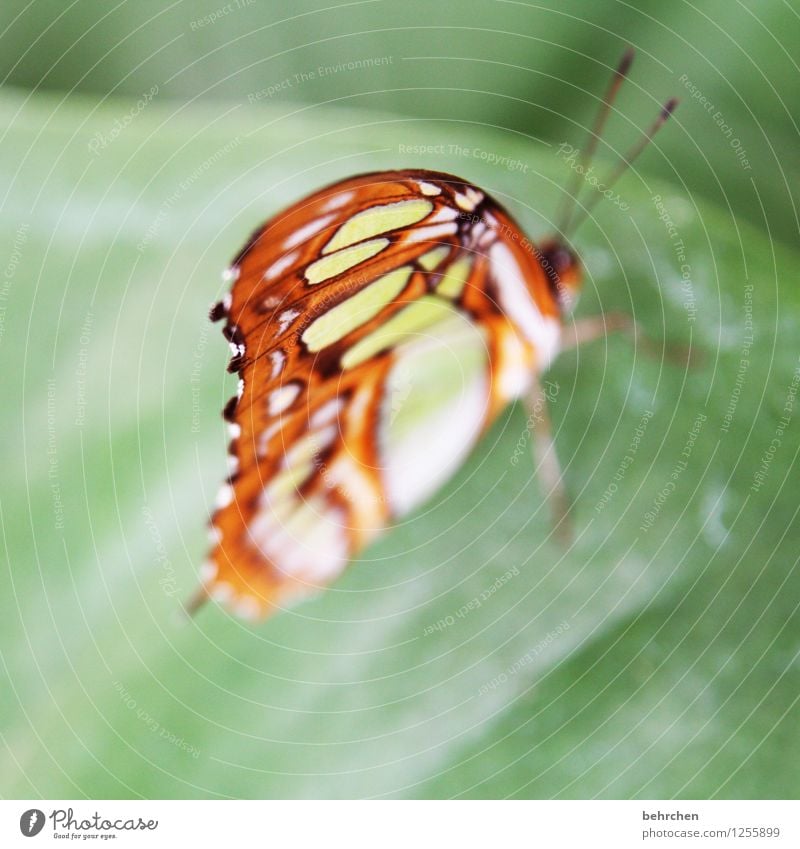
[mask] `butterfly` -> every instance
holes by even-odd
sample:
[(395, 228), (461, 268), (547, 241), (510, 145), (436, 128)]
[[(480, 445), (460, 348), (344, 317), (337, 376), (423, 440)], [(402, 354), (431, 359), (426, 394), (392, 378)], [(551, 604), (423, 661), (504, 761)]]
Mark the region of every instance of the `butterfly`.
[[(470, 182), (446, 173), (410, 169), (362, 174), (325, 187), (273, 217), (255, 231), (226, 272), (231, 291), (211, 309), (211, 319), (221, 321), (233, 355), (228, 370), (239, 373), (238, 391), (223, 411), (231, 434), (229, 478), (219, 493), (211, 523), (212, 549), (204, 570), (201, 594), (228, 604), (239, 615), (256, 618), (282, 608), (338, 578), (353, 557), (393, 523), (417, 509), (452, 476), (493, 421), (512, 401), (526, 396), (560, 351), (563, 318), (576, 298), (582, 280), (579, 260), (561, 237), (536, 245), (502, 205)], [(633, 54), (627, 53), (614, 74), (586, 153), (589, 157)], [(670, 100), (644, 138), (645, 144), (675, 107)], [(625, 158), (628, 165), (645, 145), (641, 143)]]

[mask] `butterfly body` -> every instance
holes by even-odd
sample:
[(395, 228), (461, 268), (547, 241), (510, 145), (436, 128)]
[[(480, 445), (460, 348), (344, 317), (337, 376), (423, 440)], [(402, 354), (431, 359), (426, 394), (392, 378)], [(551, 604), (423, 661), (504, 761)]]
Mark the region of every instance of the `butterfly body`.
[[(209, 596), (228, 603), (240, 616), (262, 616), (334, 580), (367, 544), (390, 525), (418, 507), (456, 471), (480, 437), (509, 402), (526, 395), (560, 350), (563, 314), (571, 308), (581, 283), (580, 263), (560, 236), (537, 247), (498, 202), (470, 182), (437, 171), (405, 170), (362, 174), (321, 189), (272, 218), (256, 230), (225, 273), (232, 289), (211, 311), (212, 320), (222, 320), (233, 355), (228, 369), (239, 373), (239, 391), (223, 410), (230, 427), (230, 477), (220, 491), (211, 521), (212, 550), (204, 569), (203, 584), (190, 609)], [(565, 234), (587, 218), (603, 192), (585, 204), (578, 204), (582, 181), (634, 55), (629, 48), (616, 68), (565, 197), (556, 233)], [(536, 414), (534, 454), (555, 521), (555, 536), (569, 540), (568, 504), (542, 400), (528, 394)], [(610, 329), (637, 330), (629, 316), (615, 315), (574, 320), (567, 346), (602, 336)], [(604, 182), (607, 190), (629, 168), (674, 111), (678, 101), (672, 98)]]

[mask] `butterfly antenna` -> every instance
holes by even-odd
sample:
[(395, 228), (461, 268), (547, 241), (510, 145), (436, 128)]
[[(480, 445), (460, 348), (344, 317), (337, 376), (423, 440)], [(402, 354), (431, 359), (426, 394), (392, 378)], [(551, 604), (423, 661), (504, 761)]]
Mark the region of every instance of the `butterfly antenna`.
[(575, 168), (572, 179), (564, 196), (561, 213), (558, 218), (561, 222), (556, 232), (564, 233), (577, 207), (577, 197), (579, 193), (583, 176), (595, 153), (605, 125), (620, 88), (628, 74), (634, 60), (635, 52), (632, 48), (628, 48), (624, 53), (614, 73), (597, 114), (586, 144), (580, 154), (579, 167)]
[(620, 162), (603, 183), (604, 189), (603, 193), (598, 193), (586, 206), (582, 208), (578, 218), (573, 221), (572, 226), (573, 231), (587, 218), (600, 199), (604, 197), (606, 192), (613, 187), (618, 180), (634, 162), (673, 113), (679, 102), (677, 98), (671, 98), (662, 107), (657, 117), (639, 141), (622, 157)]

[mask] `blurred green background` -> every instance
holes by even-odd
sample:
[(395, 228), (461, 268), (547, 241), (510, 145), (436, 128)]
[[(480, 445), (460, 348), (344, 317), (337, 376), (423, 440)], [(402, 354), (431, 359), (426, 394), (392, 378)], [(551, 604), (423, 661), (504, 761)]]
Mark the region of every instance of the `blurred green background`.
[[(800, 16), (795, 4), (564, 2), (371, 0), (342, 4), (240, 2), (4, 3), (0, 15), (2, 220), (0, 323), (6, 453), (0, 496), (2, 637), (0, 795), (11, 797), (797, 797), (800, 763), (795, 756), (800, 676), (797, 467), (798, 293), (797, 198)], [(488, 189), (538, 238), (547, 231), (570, 173), (556, 146), (581, 142), (611, 69), (628, 43), (639, 53), (599, 154), (607, 168), (672, 94), (683, 100), (674, 120), (618, 186), (629, 211), (605, 203), (575, 237), (588, 273), (578, 316), (616, 308), (636, 314), (657, 352), (617, 337), (562, 356), (552, 370), (556, 440), (575, 509), (576, 543), (566, 551), (555, 543), (532, 468), (509, 462), (526, 426), (522, 408), (509, 409), (445, 492), (375, 546), (330, 591), (284, 615), (250, 626), (212, 607), (187, 624), (177, 614), (205, 555), (205, 520), (225, 467), (225, 432), (218, 412), (234, 390), (226, 345), (205, 312), (224, 290), (219, 274), (257, 223), (321, 184), (364, 170), (414, 166), (450, 170)], [(690, 346), (697, 356), (692, 369), (669, 361), (666, 346)], [(493, 165), (475, 151), (513, 158), (516, 170)], [(411, 145), (441, 145), (444, 153), (409, 155)]]

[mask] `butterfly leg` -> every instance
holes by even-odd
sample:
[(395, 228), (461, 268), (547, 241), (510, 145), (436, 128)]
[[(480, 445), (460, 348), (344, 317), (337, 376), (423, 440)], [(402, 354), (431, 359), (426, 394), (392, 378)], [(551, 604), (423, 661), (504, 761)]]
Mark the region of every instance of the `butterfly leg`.
[[(553, 399), (536, 375), (526, 402), (529, 418), (529, 427), (533, 435), (533, 457), (536, 471), (541, 481), (543, 491), (551, 510), (555, 535), (563, 545), (569, 546), (574, 539), (569, 515), (570, 503), (565, 487), (553, 437), (552, 425), (547, 404)], [(576, 319), (562, 329), (561, 350), (566, 351), (605, 337), (611, 333), (620, 332), (628, 334), (647, 354), (659, 358), (664, 357), (682, 365), (693, 364), (694, 356), (688, 349), (669, 346), (662, 349), (651, 342), (643, 332), (637, 322), (628, 314), (614, 311), (600, 315)], [(546, 381), (550, 389), (556, 385)]]
[[(553, 398), (552, 392), (546, 391), (537, 375), (526, 400), (529, 417), (529, 426), (532, 433), (532, 447), (534, 464), (544, 497), (548, 503), (552, 517), (555, 536), (563, 546), (568, 547), (573, 539), (572, 529), (569, 514), (570, 505), (566, 490), (553, 436), (552, 422), (549, 413), (548, 404)], [(548, 390), (556, 385), (548, 382)]]
[[(533, 459), (543, 492), (551, 512), (555, 536), (563, 546), (568, 547), (574, 539), (569, 513), (570, 503), (566, 490), (553, 436), (552, 422), (549, 414), (548, 403), (554, 399), (544, 388), (540, 379), (536, 376), (526, 401), (530, 426), (533, 436)], [(606, 314), (575, 320), (563, 329), (561, 349), (568, 350), (604, 337), (613, 332), (628, 332), (638, 341), (641, 335), (636, 323), (627, 313), (611, 312)], [(548, 381), (548, 388), (555, 386)]]
[(683, 346), (670, 344), (660, 346), (649, 339), (635, 319), (623, 312), (614, 311), (607, 313), (573, 320), (570, 324), (564, 326), (562, 331), (561, 350), (566, 351), (605, 337), (614, 332), (625, 332), (648, 356), (658, 359), (665, 359), (675, 365), (691, 366), (697, 363), (699, 356), (695, 350)]
[(562, 351), (570, 350), (604, 337), (614, 332), (624, 332), (630, 334), (637, 342), (644, 339), (639, 326), (633, 318), (625, 313), (615, 311), (603, 314), (576, 319), (565, 325), (562, 331), (561, 347)]

